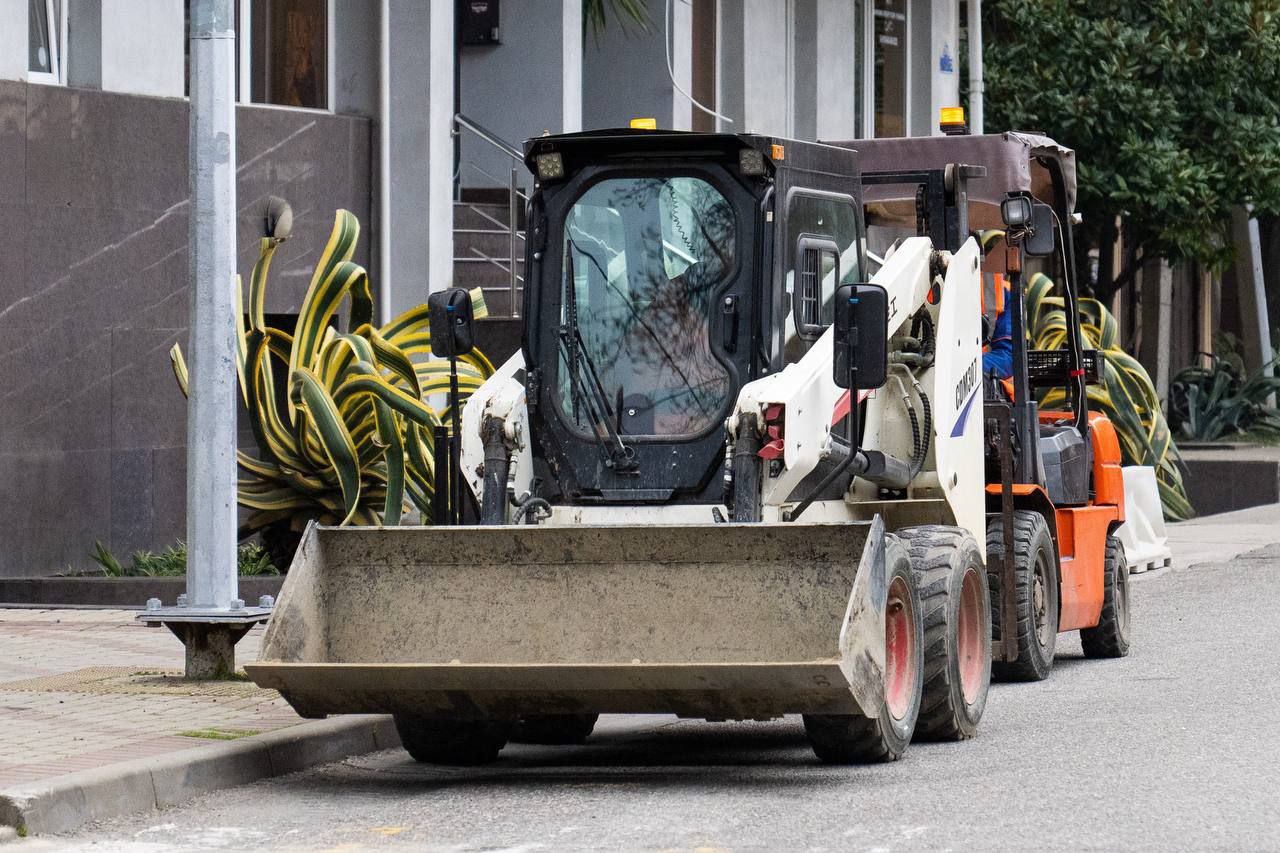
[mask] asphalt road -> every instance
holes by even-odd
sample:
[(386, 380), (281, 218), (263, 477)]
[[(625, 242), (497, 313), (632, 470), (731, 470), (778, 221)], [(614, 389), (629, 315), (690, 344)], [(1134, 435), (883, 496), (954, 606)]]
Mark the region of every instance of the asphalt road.
[(607, 849), (864, 850), (1209, 850), (1280, 849), (1280, 545), (1223, 564), (1145, 574), (1134, 579), (1134, 650), (1119, 661), (1086, 661), (1073, 634), (1062, 638), (1053, 677), (1040, 684), (994, 685), (979, 737), (961, 744), (915, 744), (897, 764), (855, 768), (823, 767), (812, 757), (799, 719), (753, 724), (714, 724), (661, 718), (607, 717), (589, 743), (577, 749), (510, 745), (496, 765), (478, 769), (440, 769), (415, 764), (401, 751), (384, 752), (203, 797), (182, 807), (93, 825), (74, 837), (39, 839), (12, 848), (112, 851), (280, 849), (549, 850)]

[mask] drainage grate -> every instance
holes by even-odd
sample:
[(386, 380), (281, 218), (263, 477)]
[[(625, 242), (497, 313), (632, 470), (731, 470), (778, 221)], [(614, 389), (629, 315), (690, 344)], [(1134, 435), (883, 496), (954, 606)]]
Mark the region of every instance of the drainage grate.
[(278, 695), (276, 691), (262, 688), (247, 680), (185, 681), (180, 670), (140, 669), (136, 667), (91, 667), (70, 672), (24, 680), (0, 683), (0, 692), (64, 692), (97, 695), (114, 694), (156, 694), (178, 696), (196, 696), (204, 698), (256, 698), (266, 701)]

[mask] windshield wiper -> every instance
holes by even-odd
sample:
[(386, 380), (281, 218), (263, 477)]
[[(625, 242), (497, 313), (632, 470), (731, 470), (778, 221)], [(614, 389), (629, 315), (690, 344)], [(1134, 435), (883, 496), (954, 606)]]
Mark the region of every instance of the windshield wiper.
[[(573, 256), (576, 247), (570, 239), (567, 243), (567, 286), (565, 292), (565, 309), (566, 321), (559, 328), (560, 345), (569, 371), (574, 421), (578, 422), (580, 406), (584, 404), (594, 438), (605, 455), (605, 465), (620, 473), (631, 473), (639, 470), (634, 450), (623, 442), (613, 423), (614, 413), (610, 407), (596, 367), (583, 341), (578, 323), (577, 298)], [(584, 382), (581, 367), (586, 366), (587, 378)]]

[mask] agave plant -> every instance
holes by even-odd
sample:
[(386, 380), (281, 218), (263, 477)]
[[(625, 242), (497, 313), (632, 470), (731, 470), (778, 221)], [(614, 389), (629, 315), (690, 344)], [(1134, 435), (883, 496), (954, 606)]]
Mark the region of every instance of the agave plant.
[[(1106, 414), (1115, 426), (1125, 464), (1154, 467), (1165, 516), (1178, 521), (1195, 515), (1182, 482), (1177, 449), (1153, 384), (1142, 365), (1120, 347), (1118, 323), (1101, 301), (1082, 297), (1078, 302), (1084, 346), (1102, 351), (1105, 355), (1105, 380), (1102, 386), (1089, 386), (1087, 394), (1091, 407)], [(1052, 296), (1054, 282), (1038, 272), (1028, 282), (1026, 304), (1029, 333), (1036, 349), (1058, 349), (1065, 346), (1068, 333), (1063, 298)], [(1065, 390), (1057, 388), (1046, 391), (1039, 403), (1046, 409), (1065, 403)]]
[[(417, 306), (379, 327), (373, 325), (373, 297), (367, 270), (351, 261), (360, 232), (355, 215), (339, 209), (329, 240), (316, 266), (293, 332), (266, 326), (264, 309), (268, 272), (281, 238), (263, 238), (245, 298), (237, 276), (237, 368), (240, 391), (259, 451), (256, 457), (239, 450), (238, 503), (252, 511), (240, 532), (241, 538), (266, 529), (300, 531), (311, 518), (327, 524), (397, 525), (410, 504), (428, 519), (433, 490), (434, 428), (448, 421), (448, 406), (438, 410), (431, 402), (443, 398), (449, 386), (449, 362), (431, 359), (427, 305)], [(494, 370), (489, 361), (478, 351), (459, 360), (459, 388), (463, 402)], [(180, 348), (175, 345), (170, 353), (173, 370), (183, 393), (187, 393), (188, 371)], [(343, 298), (350, 301), (344, 332), (332, 323)], [(471, 292), (475, 317), (487, 314), (480, 289)], [(288, 396), (277, 393), (278, 377), (287, 377)]]
[(1190, 366), (1180, 371), (1170, 383), (1169, 418), (1174, 429), (1186, 439), (1202, 441), (1214, 441), (1224, 436), (1250, 433), (1280, 436), (1280, 412), (1269, 403), (1280, 390), (1280, 379), (1269, 374), (1271, 365), (1247, 373), (1236, 359), (1208, 354), (1211, 367)]
[(598, 39), (607, 27), (610, 14), (619, 19), (624, 30), (633, 25), (643, 32), (648, 32), (650, 27), (649, 12), (644, 0), (584, 0), (582, 7), (582, 20), (584, 41), (588, 30)]

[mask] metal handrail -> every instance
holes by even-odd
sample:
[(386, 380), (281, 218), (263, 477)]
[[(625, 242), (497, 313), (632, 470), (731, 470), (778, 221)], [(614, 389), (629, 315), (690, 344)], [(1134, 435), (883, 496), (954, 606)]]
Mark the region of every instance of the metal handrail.
[[(499, 178), (476, 163), (467, 163), (462, 165), (485, 177), (497, 184), (503, 184), (505, 181)], [(529, 196), (517, 187), (517, 194), (520, 199), (527, 201)], [(462, 172), (460, 168), (459, 174)]]
[[(468, 209), (488, 222), (498, 227), (501, 231), (505, 232), (510, 230), (509, 224), (503, 222), (499, 219), (487, 213), (474, 205), (467, 205)], [(525, 232), (517, 230), (517, 237), (521, 240), (525, 240)]]
[(455, 125), (470, 131), (485, 141), (506, 153), (512, 158), (523, 162), (523, 156), (516, 148), (496, 134), (458, 112), (454, 117)]
[[(516, 148), (491, 131), (458, 112), (454, 117), (454, 134), (459, 136), (462, 130), (468, 131), (505, 154), (512, 160), (508, 186), (509, 198), (508, 209), (509, 263), (506, 269), (509, 274), (509, 304), (512, 317), (519, 317), (517, 292), (524, 279), (516, 273), (517, 243), (525, 237), (518, 230), (519, 203), (523, 200), (527, 201), (527, 197), (519, 188), (519, 170), (524, 164), (523, 157)], [(496, 182), (501, 182), (473, 162), (472, 167)], [(461, 175), (462, 164), (459, 158), (454, 175)], [(493, 218), (477, 210), (485, 218), (493, 222)]]
[[(471, 247), (471, 251), (477, 257), (470, 259), (454, 259), (457, 260), (472, 260), (491, 264), (506, 272), (510, 272), (514, 267), (514, 261), (509, 265), (503, 265), (501, 260), (490, 256), (475, 247)], [(523, 282), (523, 276), (516, 274), (516, 281)]]

